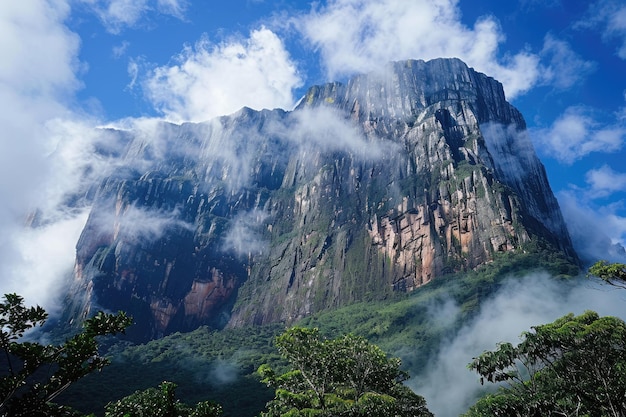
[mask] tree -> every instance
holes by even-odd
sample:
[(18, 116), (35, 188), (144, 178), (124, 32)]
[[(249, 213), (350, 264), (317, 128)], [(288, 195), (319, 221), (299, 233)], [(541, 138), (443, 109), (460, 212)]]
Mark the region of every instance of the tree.
[(193, 408), (187, 406), (175, 398), (175, 394), (176, 384), (169, 382), (164, 382), (157, 388), (149, 388), (143, 391), (138, 391), (133, 394), (115, 402), (109, 403), (106, 407), (105, 417), (149, 416), (152, 417), (219, 417), (222, 413), (222, 407), (210, 401), (200, 402)]
[(495, 383), (505, 382), (509, 386), (502, 386), (496, 393), (487, 395), (479, 400), (465, 416), (626, 416), (626, 324), (617, 317), (599, 317), (596, 312), (588, 311), (579, 316), (568, 314), (552, 323), (533, 327), (531, 332), (522, 333), (522, 342), (515, 347), (510, 343), (501, 343), (495, 351), (488, 351), (473, 360), (468, 367), (481, 374), (481, 383), (485, 380)]
[(388, 358), (381, 349), (362, 338), (350, 334), (339, 338), (330, 340), (321, 338), (318, 329), (294, 327), (276, 338), (276, 345), (282, 357), (288, 361), (291, 369), (283, 374), (277, 375), (269, 365), (263, 364), (258, 371), (266, 384), (276, 389), (275, 398), (267, 404), (267, 412), (262, 413), (263, 417), (333, 416), (431, 416), (424, 399), (402, 384), (408, 378), (408, 374), (400, 369), (400, 360), (396, 358)]
[(609, 284), (617, 287), (626, 288), (626, 264), (618, 263), (612, 263), (602, 260), (600, 260), (590, 267), (588, 275), (594, 276), (598, 277)]
[(42, 307), (25, 307), (23, 298), (16, 294), (6, 294), (0, 306), (0, 348), (4, 366), (0, 378), (0, 415), (21, 416), (52, 416), (73, 414), (68, 408), (56, 405), (52, 401), (71, 384), (91, 372), (102, 369), (109, 361), (98, 353), (97, 337), (121, 333), (132, 323), (132, 319), (121, 312), (114, 314), (99, 313), (84, 322), (82, 331), (59, 346), (41, 344), (36, 342), (20, 341), (27, 330), (44, 324), (48, 316)]

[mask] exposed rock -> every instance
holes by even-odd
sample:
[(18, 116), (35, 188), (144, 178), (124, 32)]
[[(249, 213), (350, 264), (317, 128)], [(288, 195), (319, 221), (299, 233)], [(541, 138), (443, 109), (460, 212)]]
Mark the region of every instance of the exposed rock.
[(159, 125), (149, 131), (119, 133), (132, 136), (125, 156), (128, 169), (119, 175), (105, 178), (97, 189), (90, 218), (78, 243), (73, 312), (86, 311), (94, 304), (129, 311), (142, 326), (135, 338), (145, 339), (206, 324), (217, 326), (296, 320), (314, 312), (362, 300), (382, 298), (394, 291), (410, 291), (450, 272), (471, 269), (491, 261), (495, 253), (519, 250), (527, 243), (542, 240), (575, 261), (575, 255), (557, 203), (526, 132), (522, 115), (505, 100), (501, 84), (454, 59), (392, 63), (385, 73), (356, 76), (346, 84), (332, 83), (311, 88), (293, 112), (243, 109), (235, 114), (199, 124)]

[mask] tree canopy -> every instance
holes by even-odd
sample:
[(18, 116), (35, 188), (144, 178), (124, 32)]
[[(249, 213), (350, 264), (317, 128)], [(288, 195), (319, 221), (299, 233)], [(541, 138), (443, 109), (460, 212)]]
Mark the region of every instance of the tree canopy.
[(106, 407), (105, 417), (118, 417), (139, 416), (162, 417), (219, 417), (222, 413), (222, 407), (215, 403), (210, 401), (199, 402), (195, 407), (190, 407), (177, 400), (175, 396), (176, 384), (169, 382), (164, 382), (157, 388), (149, 388), (143, 391), (138, 391), (122, 399), (108, 404)]
[(262, 413), (263, 417), (332, 416), (433, 416), (426, 407), (425, 400), (401, 383), (408, 378), (408, 374), (400, 369), (400, 360), (396, 358), (388, 358), (381, 349), (362, 338), (350, 334), (336, 339), (322, 339), (318, 329), (293, 327), (275, 339), (280, 355), (289, 362), (290, 370), (279, 375), (267, 364), (261, 366), (258, 371), (265, 383), (276, 389), (275, 398), (268, 403), (266, 412)]
[(624, 416), (626, 408), (626, 324), (621, 319), (614, 317), (599, 317), (596, 312), (588, 311), (578, 316), (568, 314), (552, 323), (533, 327), (531, 331), (522, 334), (522, 342), (516, 346), (510, 343), (501, 343), (495, 351), (488, 351), (473, 360), (468, 367), (481, 374), (481, 382), (487, 381), (495, 383), (505, 382), (509, 386), (502, 386), (496, 393), (487, 395), (479, 400), (465, 416), (599, 416)]
[(27, 330), (44, 324), (48, 316), (42, 307), (25, 307), (23, 298), (16, 294), (6, 294), (0, 305), (0, 353), (4, 365), (0, 374), (0, 415), (21, 416), (45, 416), (68, 415), (72, 412), (64, 407), (54, 404), (53, 400), (74, 382), (93, 371), (100, 370), (108, 363), (107, 359), (100, 355), (96, 338), (100, 336), (123, 333), (133, 320), (122, 312), (115, 314), (99, 313), (84, 322), (82, 331), (69, 339), (63, 345), (46, 345), (36, 342), (21, 340)]
[(626, 288), (626, 264), (618, 263), (612, 263), (602, 260), (592, 265), (589, 270), (589, 275), (598, 277), (609, 284), (617, 287)]

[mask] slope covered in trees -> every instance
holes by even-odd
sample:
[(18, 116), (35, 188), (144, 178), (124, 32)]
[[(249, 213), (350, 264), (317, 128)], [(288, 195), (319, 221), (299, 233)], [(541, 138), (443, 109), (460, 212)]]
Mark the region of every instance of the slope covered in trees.
[[(364, 338), (340, 330), (353, 325), (356, 330), (381, 341), (401, 328), (412, 331), (401, 336), (401, 341), (409, 340), (428, 329), (428, 323), (411, 327), (415, 318), (424, 316), (423, 305), (437, 296), (437, 290), (427, 291), (388, 302), (363, 303), (360, 315), (358, 307), (349, 307), (331, 323), (328, 317), (319, 316), (313, 321), (326, 326), (325, 334), (340, 334), (329, 338), (316, 329), (297, 327), (282, 333), (280, 326), (212, 331), (204, 328), (190, 334), (178, 334), (140, 346), (119, 345), (108, 352), (115, 357), (112, 365), (100, 373), (87, 376), (98, 388), (114, 386), (120, 389), (131, 388), (130, 380), (147, 382), (145, 371), (150, 369), (155, 378), (175, 376), (187, 379), (196, 389), (197, 401), (177, 400), (174, 394), (175, 384), (155, 382), (132, 393), (117, 395), (110, 404), (89, 411), (105, 412), (107, 416), (125, 415), (141, 408), (167, 417), (167, 410), (189, 416), (218, 416), (221, 408), (209, 399), (225, 404), (226, 415), (252, 416), (262, 414), (267, 416), (300, 415), (369, 415), (430, 415), (422, 398), (401, 384), (407, 376), (398, 359), (388, 357), (384, 351)], [(509, 386), (483, 397), (467, 411), (467, 416), (508, 415), (514, 416), (545, 415), (622, 416), (626, 405), (626, 324), (616, 317), (602, 317), (590, 311), (578, 316), (570, 314), (548, 324), (534, 326), (524, 334), (521, 344), (500, 343), (495, 351), (481, 353), (469, 366), (485, 380), (493, 382), (508, 382)], [(82, 376), (102, 367), (108, 361), (91, 350), (95, 336), (125, 329), (129, 322), (125, 316), (98, 315), (86, 321), (85, 331), (58, 348), (20, 341), (25, 330), (45, 320), (45, 312), (39, 308), (24, 308), (21, 297), (10, 294), (2, 305), (3, 347), (10, 358), (24, 360), (26, 352), (36, 357), (46, 352), (92, 352), (90, 357), (71, 354), (54, 369), (75, 371), (74, 375)], [(5, 398), (5, 404), (12, 406), (26, 400), (46, 411), (44, 415), (70, 415), (69, 411), (50, 402), (54, 398), (28, 395), (20, 399)], [(223, 386), (221, 391), (204, 389), (198, 382), (198, 372), (205, 372), (205, 379)], [(500, 285), (498, 280), (484, 281), (489, 274), (466, 282), (490, 282), (489, 288)], [(248, 394), (256, 399), (251, 407), (238, 407)], [(90, 349), (66, 350), (82, 339)], [(68, 390), (70, 397), (80, 393), (88, 384)], [(464, 317), (473, 315), (472, 303), (467, 303)], [(468, 296), (467, 290), (457, 289), (459, 301)], [(4, 385), (17, 375), (4, 375)], [(232, 377), (229, 382), (227, 363), (230, 359)], [(265, 363), (255, 375), (253, 367)], [(263, 390), (263, 383), (270, 385), (273, 390)], [(75, 378), (64, 378), (68, 386)], [(183, 403), (198, 403), (189, 407)]]

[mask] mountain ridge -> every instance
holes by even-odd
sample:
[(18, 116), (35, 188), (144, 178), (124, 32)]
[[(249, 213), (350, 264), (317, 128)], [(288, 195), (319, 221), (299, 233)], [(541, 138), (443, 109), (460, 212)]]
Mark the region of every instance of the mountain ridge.
[(575, 263), (577, 258), (544, 170), (526, 133), (522, 115), (506, 101), (501, 84), (452, 58), (427, 61), (392, 62), (385, 73), (355, 76), (347, 84), (333, 83), (312, 87), (293, 111), (247, 109), (200, 124), (158, 125), (148, 130), (122, 133), (130, 137), (124, 156), (128, 169), (103, 180), (94, 193), (92, 211), (77, 246), (75, 274), (68, 310), (72, 316), (88, 314), (94, 306), (127, 310), (141, 325), (134, 338), (144, 340), (206, 324), (217, 327), (294, 321), (319, 311), (365, 300), (389, 297), (395, 291), (409, 291), (448, 273), (472, 269), (492, 261), (495, 253), (521, 250), (541, 242)]

